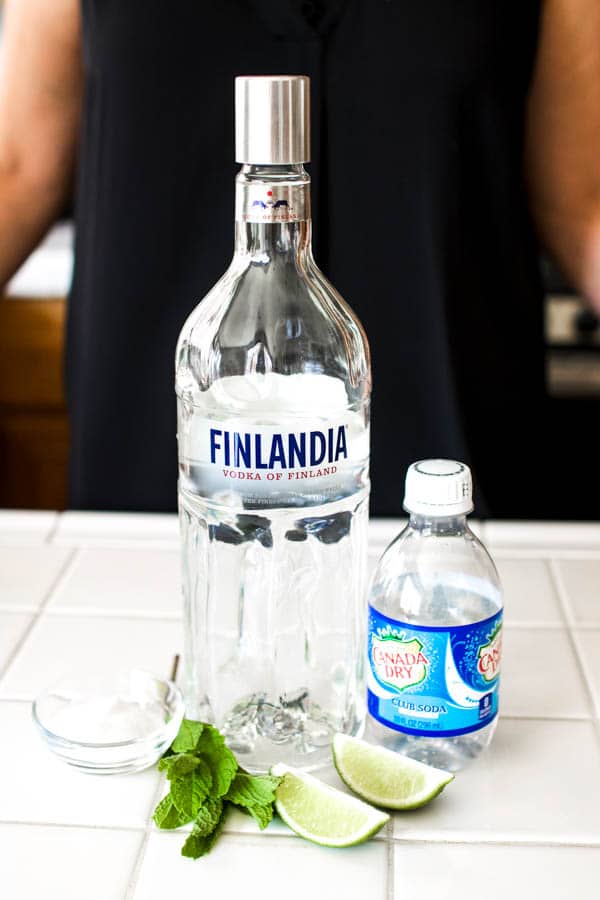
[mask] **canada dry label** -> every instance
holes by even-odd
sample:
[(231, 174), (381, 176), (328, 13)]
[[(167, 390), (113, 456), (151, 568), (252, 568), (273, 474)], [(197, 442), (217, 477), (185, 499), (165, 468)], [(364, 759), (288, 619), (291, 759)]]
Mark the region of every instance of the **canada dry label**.
[(369, 605), (368, 662), (368, 709), (374, 718), (388, 727), (404, 733), (426, 736), (454, 736), (478, 730), (491, 722), (497, 714), (502, 634), (502, 612), (480, 622), (448, 628), (411, 625), (389, 618)]

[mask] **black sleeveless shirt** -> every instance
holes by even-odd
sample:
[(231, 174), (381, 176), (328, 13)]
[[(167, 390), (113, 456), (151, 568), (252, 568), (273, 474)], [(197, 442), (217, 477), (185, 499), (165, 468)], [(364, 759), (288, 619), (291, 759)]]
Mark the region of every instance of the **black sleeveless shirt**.
[(311, 79), (315, 259), (365, 324), (373, 356), (372, 513), (401, 516), (403, 481), (408, 463), (428, 456), (448, 456), (468, 462), (474, 470), (479, 515), (518, 515), (516, 496), (532, 507), (538, 486), (520, 464), (523, 446), (537, 437), (544, 407), (542, 295), (522, 176), (524, 106), (536, 48), (540, 2), (493, 0), (345, 0), (293, 2), (286, 0), (178, 0), (82, 0), (85, 86), (76, 211), (76, 266), (69, 311), (67, 371), (72, 433), (70, 501), (72, 508), (170, 510), (176, 507), (176, 422), (174, 389), (174, 348), (184, 318), (227, 267), (232, 252), (234, 175), (233, 80), (236, 74), (308, 74)]

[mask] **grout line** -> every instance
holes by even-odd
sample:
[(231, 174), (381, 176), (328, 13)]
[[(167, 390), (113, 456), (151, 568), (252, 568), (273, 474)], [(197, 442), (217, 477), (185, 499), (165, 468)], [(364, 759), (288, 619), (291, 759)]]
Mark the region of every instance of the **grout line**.
[(70, 617), (92, 619), (109, 619), (133, 621), (145, 620), (152, 621), (158, 621), (179, 622), (183, 620), (183, 613), (154, 613), (148, 610), (142, 611), (129, 610), (124, 612), (114, 609), (85, 608), (69, 607), (52, 607), (45, 610), (45, 616), (61, 618)]
[[(390, 824), (390, 832), (386, 838), (388, 875), (388, 900), (394, 900), (392, 875), (392, 890), (389, 889), (390, 883), (389, 875), (391, 866), (393, 873), (393, 852), (395, 845), (423, 844), (480, 846), (485, 847), (490, 845), (511, 847), (568, 848), (600, 849), (600, 840), (577, 840), (524, 837), (520, 839), (496, 838), (492, 835), (483, 837), (479, 835), (473, 838), (459, 835), (447, 835), (441, 838), (431, 835), (402, 837), (393, 835), (393, 820)], [(80, 829), (87, 831), (110, 831), (144, 834), (143, 844), (140, 848), (128, 885), (128, 890), (132, 890), (136, 884), (148, 840), (153, 831), (151, 819), (146, 828), (133, 826), (73, 823), (37, 820), (8, 820), (0, 820), (0, 826), (20, 826), (46, 828)], [(226, 832), (222, 835), (244, 840), (263, 836), (265, 840), (285, 839), (292, 841), (302, 840), (294, 833), (256, 832)], [(157, 802), (162, 781), (152, 801)], [(183, 837), (187, 832), (174, 831), (169, 833), (179, 834)], [(381, 843), (381, 840), (374, 839), (374, 843)]]
[(157, 787), (153, 795), (149, 813), (141, 844), (133, 865), (124, 896), (124, 900), (133, 900), (142, 866), (144, 861), (149, 840), (152, 830), (152, 813), (159, 800), (164, 787), (165, 779), (163, 775), (159, 780)]
[[(300, 846), (306, 846), (306, 843), (302, 837), (292, 831), (282, 832), (267, 829), (263, 831), (258, 830), (254, 831), (230, 829), (226, 828), (221, 833), (221, 839), (230, 839), (236, 842), (254, 842), (270, 844), (277, 841), (283, 841)], [(192, 822), (188, 826), (184, 826), (180, 829), (155, 829), (151, 827), (149, 831), (149, 836), (153, 834), (162, 835), (179, 835), (184, 840), (191, 832)], [(382, 837), (381, 833), (371, 837), (367, 843), (372, 843), (378, 846), (386, 846), (393, 838)], [(131, 894), (124, 900), (132, 900)], [(325, 846), (321, 849), (331, 849)]]
[(564, 619), (567, 628), (573, 627), (576, 623), (575, 617), (572, 609), (569, 597), (560, 572), (554, 559), (550, 559), (546, 563), (555, 594), (558, 600), (560, 609)]
[[(221, 833), (222, 837), (240, 838), (242, 840), (255, 838), (263, 839), (263, 837), (269, 840), (284, 839), (291, 842), (296, 841), (302, 841), (301, 837), (291, 830), (279, 832), (280, 831), (270, 831), (268, 827), (264, 832), (259, 830), (253, 831), (230, 828), (223, 828)], [(376, 835), (372, 839), (380, 844), (383, 839)]]
[(44, 540), (44, 544), (49, 544), (53, 543), (54, 539), (59, 528), (62, 512), (56, 511), (55, 514), (54, 522), (46, 536)]
[[(182, 621), (182, 615), (155, 615), (144, 613), (139, 614), (129, 613), (122, 615), (116, 611), (97, 613), (90, 613), (86, 611), (66, 610), (57, 611), (50, 609), (44, 604), (43, 608), (39, 608), (45, 620), (52, 619), (67, 619), (69, 618), (81, 620), (102, 620), (106, 622), (112, 622), (119, 623), (126, 622), (139, 623), (140, 621), (153, 622), (171, 622), (176, 623)], [(38, 620), (41, 615), (37, 615), (33, 617)], [(31, 615), (30, 611), (25, 615)]]
[(64, 563), (53, 582), (47, 591), (38, 609), (38, 617), (43, 612), (55, 593), (62, 585), (66, 580), (74, 564), (80, 553), (79, 548), (72, 548), (71, 552), (68, 553)]
[[(227, 837), (244, 840), (254, 838), (273, 840), (284, 839), (291, 842), (299, 842), (303, 840), (300, 836), (292, 831), (278, 831), (266, 829), (265, 831), (256, 830), (256, 831), (243, 830), (238, 828), (224, 828), (222, 832), (222, 837)], [(380, 833), (368, 839), (376, 845), (386, 845), (390, 839)], [(186, 836), (190, 829), (185, 826), (187, 830), (181, 832), (182, 836)], [(175, 831), (171, 833), (179, 833)], [(163, 831), (158, 832), (163, 834)]]
[[(228, 828), (224, 827), (221, 833), (222, 837), (249, 838), (263, 836), (269, 839), (278, 838), (284, 838), (287, 840), (297, 839), (302, 839), (290, 829), (288, 832), (271, 831), (267, 828), (265, 831), (251, 831), (233, 828)], [(372, 839), (381, 841), (382, 840), (376, 836)]]
[(386, 894), (387, 900), (394, 900), (395, 896), (395, 877), (394, 860), (395, 852), (393, 836), (394, 821), (392, 816), (388, 828), (388, 834), (386, 840), (386, 854), (387, 876), (387, 890)]
[(590, 631), (592, 632), (600, 630), (600, 622), (594, 621), (589, 621), (584, 620), (580, 621), (574, 621), (571, 627), (573, 631)]
[(0, 667), (0, 684), (14, 661), (22, 649), (27, 640), (40, 619), (43, 612), (50, 601), (55, 591), (63, 582), (71, 568), (78, 554), (77, 549), (73, 549), (67, 556), (54, 579), (50, 584), (30, 622), (13, 648), (12, 652), (9, 654), (4, 666)]
[[(597, 708), (592, 678), (590, 677), (588, 667), (583, 653), (581, 649), (577, 633), (575, 629), (569, 631), (569, 637), (577, 659), (578, 667), (582, 676), (588, 696), (592, 711), (592, 717), (596, 720), (600, 714), (600, 709)], [(600, 742), (600, 727), (597, 727), (597, 733)]]
[(547, 561), (553, 559), (600, 560), (600, 548), (550, 547), (499, 547), (491, 549), (486, 545), (494, 559), (519, 561), (526, 560), (532, 560)]
[(490, 845), (494, 846), (538, 848), (562, 848), (569, 849), (573, 848), (594, 849), (600, 849), (600, 839), (589, 841), (576, 840), (572, 841), (559, 838), (553, 839), (538, 839), (534, 838), (512, 839), (488, 837), (484, 838), (478, 836), (474, 838), (446, 836), (442, 838), (437, 838), (430, 835), (421, 837), (412, 836), (407, 838), (397, 837), (392, 838), (395, 844), (431, 844), (453, 846), (460, 845), (472, 847), (477, 846), (486, 847)]
[(69, 539), (61, 537), (53, 541), (53, 546), (63, 548), (77, 548), (83, 550), (119, 550), (128, 551), (133, 549), (153, 551), (164, 551), (177, 552), (180, 548), (179, 541), (175, 539), (163, 539), (139, 537), (135, 538), (121, 538), (91, 539), (84, 537)]
[(4, 703), (19, 703), (31, 705), (32, 702), (30, 698), (25, 699), (22, 697), (0, 696), (0, 705)]
[(506, 714), (500, 713), (500, 718), (504, 721), (508, 720), (510, 721), (559, 722), (569, 723), (578, 722), (588, 722), (594, 718), (594, 711), (586, 715), (576, 715), (572, 716), (558, 715), (554, 716), (550, 715), (532, 715)]
[(24, 605), (5, 603), (0, 602), (0, 615), (16, 615), (35, 616), (38, 611), (38, 606), (33, 604), (29, 605)]
[(592, 715), (592, 719), (597, 742), (600, 746), (600, 723), (597, 717), (598, 711), (596, 705), (592, 681), (588, 674), (588, 670), (583, 653), (581, 652), (576, 632), (576, 623), (566, 588), (560, 572), (555, 562), (551, 561), (549, 565), (551, 576), (562, 608), (567, 622), (567, 636), (575, 656), (577, 668), (583, 682), (585, 692)]
[(143, 827), (111, 825), (94, 825), (78, 823), (68, 823), (52, 821), (7, 820), (0, 819), (0, 826), (21, 826), (34, 827), (55, 828), (78, 829), (93, 831), (110, 831), (142, 833)]

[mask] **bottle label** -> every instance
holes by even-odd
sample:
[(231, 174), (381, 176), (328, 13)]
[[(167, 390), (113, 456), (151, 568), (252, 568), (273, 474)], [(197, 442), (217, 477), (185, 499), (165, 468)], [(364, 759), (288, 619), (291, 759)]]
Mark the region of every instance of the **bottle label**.
[(368, 706), (370, 714), (385, 726), (407, 734), (426, 736), (454, 736), (475, 731), (488, 725), (497, 714), (502, 634), (502, 611), (487, 619), (471, 624), (453, 627), (432, 627), (409, 624), (387, 617), (369, 605), (368, 650)]
[(345, 465), (349, 457), (348, 424), (338, 424), (307, 431), (288, 431), (276, 426), (264, 426), (245, 429), (241, 426), (230, 427), (227, 423), (205, 420), (195, 430), (194, 458), (212, 469), (225, 486), (242, 481), (255, 483), (290, 483), (317, 478), (321, 479), (336, 475)]
[(279, 425), (255, 424), (238, 420), (215, 420), (198, 416), (180, 422), (179, 436), (182, 475), (191, 480), (194, 492), (210, 496), (242, 495), (245, 501), (259, 506), (272, 504), (274, 493), (284, 495), (292, 494), (333, 500), (357, 489), (352, 486), (363, 470), (368, 459), (369, 433), (355, 413), (347, 413), (345, 422), (299, 421), (296, 429), (290, 430)]

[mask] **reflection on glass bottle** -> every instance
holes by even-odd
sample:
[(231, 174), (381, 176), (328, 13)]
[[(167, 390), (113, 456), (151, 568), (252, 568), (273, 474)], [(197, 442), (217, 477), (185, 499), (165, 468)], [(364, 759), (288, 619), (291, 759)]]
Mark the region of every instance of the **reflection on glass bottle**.
[(178, 433), (180, 469), (179, 498), (183, 548), (183, 585), (185, 606), (187, 715), (217, 723), (245, 768), (262, 771), (281, 759), (284, 744), (286, 762), (309, 768), (328, 762), (333, 731), (358, 732), (364, 719), (363, 612), (367, 541), (370, 367), (366, 338), (355, 316), (316, 266), (311, 253), (310, 180), (302, 164), (308, 160), (308, 78), (298, 76), (236, 78), (237, 160), (244, 164), (237, 177), (235, 254), (228, 270), (184, 324), (177, 350)]

